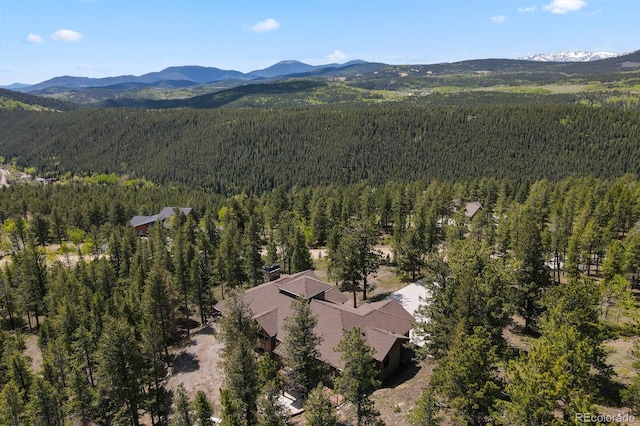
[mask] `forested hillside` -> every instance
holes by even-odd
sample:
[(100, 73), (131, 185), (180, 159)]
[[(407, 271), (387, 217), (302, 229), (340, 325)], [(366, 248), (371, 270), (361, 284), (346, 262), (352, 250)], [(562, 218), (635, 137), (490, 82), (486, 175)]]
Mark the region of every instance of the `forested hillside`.
[(68, 102), (39, 96), (35, 96), (4, 89), (0, 89), (0, 110), (7, 109), (29, 110), (36, 111), (67, 111), (77, 109), (78, 105)]
[(576, 106), (526, 106), (442, 107), (408, 106), (357, 108), (243, 109), (206, 111), (194, 110), (141, 110), (131, 109), (76, 111), (65, 113), (38, 113), (22, 111), (0, 111), (0, 152), (7, 160), (18, 157), (18, 164), (35, 166), (39, 174), (111, 172), (145, 178), (159, 184), (174, 181), (227, 193), (236, 193), (244, 189), (257, 193), (279, 187), (361, 183), (377, 185), (390, 181), (406, 182), (423, 179), (458, 180), (486, 177), (534, 180), (544, 178), (556, 180), (566, 177), (591, 175), (604, 178), (640, 172), (640, 112), (615, 108)]
[[(346, 254), (362, 251), (365, 271), (375, 274), (382, 260), (373, 246), (381, 238), (390, 238), (395, 253), (393, 268), (400, 277), (426, 277), (433, 295), (420, 311), (431, 320), (423, 326), (430, 339), (423, 351), (433, 357), (423, 362), (433, 372), (422, 399), (416, 393), (392, 414), (400, 426), (411, 412), (411, 425), (432, 417), (470, 424), (549, 424), (559, 417), (569, 423), (576, 415), (593, 416), (613, 410), (627, 416), (640, 410), (637, 396), (640, 378), (606, 359), (606, 343), (625, 337), (637, 340), (637, 304), (630, 289), (640, 273), (640, 185), (636, 174), (613, 179), (570, 178), (554, 183), (544, 179), (530, 184), (489, 178), (457, 183), (441, 182), (388, 183), (377, 188), (362, 184), (269, 191), (261, 196), (242, 194), (225, 197), (183, 186), (158, 186), (106, 176), (44, 185), (15, 184), (0, 191), (0, 321), (0, 424), (175, 424), (183, 417), (210, 418), (212, 394), (199, 394), (199, 404), (189, 402), (184, 389), (168, 387), (169, 369), (177, 366), (176, 350), (189, 341), (189, 331), (211, 319), (216, 299), (261, 283), (264, 262), (279, 262), (285, 272), (294, 273), (314, 266), (307, 247), (326, 244), (329, 277), (365, 299), (372, 282)], [(278, 367), (257, 362), (252, 349), (258, 340), (248, 329), (229, 332), (221, 319), (224, 353), (238, 353), (238, 344), (245, 344), (245, 357), (225, 358), (223, 394), (215, 401), (215, 413), (226, 425), (265, 424), (269, 413), (280, 411), (267, 386)], [(166, 205), (194, 207), (190, 217), (176, 216), (164, 226), (154, 226), (148, 238), (138, 238), (127, 223), (132, 214), (153, 214)], [(377, 419), (379, 404), (374, 404), (371, 393), (380, 383), (373, 380), (357, 401), (368, 406), (357, 418)], [(330, 415), (335, 411), (331, 403), (312, 408), (310, 401), (305, 416)], [(471, 219), (465, 217), (464, 203), (479, 200), (484, 208)], [(26, 343), (37, 334), (39, 362), (27, 356)], [(255, 407), (259, 402), (261, 410), (247, 409), (248, 421), (234, 421), (237, 407)], [(240, 320), (252, 325), (252, 314), (239, 305)], [(336, 393), (347, 378), (334, 381)]]

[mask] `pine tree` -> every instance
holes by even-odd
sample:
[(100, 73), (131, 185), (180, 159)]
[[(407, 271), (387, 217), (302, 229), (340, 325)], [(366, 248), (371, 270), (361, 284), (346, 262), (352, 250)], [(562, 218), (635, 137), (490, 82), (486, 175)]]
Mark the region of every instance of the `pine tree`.
[(330, 263), (329, 268), (333, 276), (350, 286), (353, 294), (353, 305), (357, 308), (357, 294), (358, 288), (362, 283), (363, 299), (367, 299), (368, 275), (377, 272), (380, 265), (381, 257), (380, 253), (374, 250), (378, 235), (376, 227), (370, 223), (353, 218), (344, 229), (335, 249), (330, 251)]
[(481, 327), (476, 327), (471, 335), (463, 333), (457, 336), (455, 341), (447, 354), (434, 369), (431, 382), (438, 395), (443, 397), (453, 412), (454, 417), (461, 422), (476, 425), (485, 424), (498, 395), (500, 385), (497, 376), (497, 363), (498, 359), (496, 348), (492, 343), (489, 333)]
[(327, 217), (326, 204), (321, 201), (323, 200), (318, 200), (315, 204), (311, 216), (311, 221), (310, 223), (318, 246), (325, 246), (328, 236), (330, 227), (329, 224), (329, 218)]
[(17, 263), (19, 276), (21, 280), (21, 291), (25, 296), (27, 304), (27, 310), (29, 325), (31, 329), (31, 322), (29, 314), (29, 310), (33, 308), (36, 323), (36, 327), (40, 327), (39, 317), (43, 312), (44, 299), (47, 291), (47, 270), (45, 257), (41, 249), (37, 247), (33, 241), (29, 240), (26, 247), (19, 254), (15, 256), (15, 262)]
[(518, 265), (515, 306), (518, 312), (525, 320), (525, 330), (530, 333), (534, 328), (540, 313), (540, 299), (543, 291), (551, 285), (551, 279), (549, 269), (545, 262), (546, 258), (541, 237), (541, 231), (535, 219), (528, 212), (524, 212), (517, 222), (514, 240), (514, 257)]
[(257, 365), (257, 369), (258, 387), (261, 389), (268, 385), (270, 383), (275, 383), (279, 389), (282, 384), (282, 380), (279, 373), (279, 367), (276, 361), (274, 361), (269, 353), (264, 353), (259, 359)]
[(142, 317), (139, 332), (141, 339), (141, 347), (147, 369), (147, 375), (144, 379), (148, 384), (148, 397), (146, 402), (153, 422), (156, 415), (159, 419), (166, 416), (168, 409), (166, 401), (167, 393), (165, 388), (166, 374), (166, 361), (169, 355), (168, 350), (171, 337), (175, 332), (174, 317), (175, 305), (171, 289), (171, 275), (166, 271), (158, 270), (159, 266), (154, 264), (147, 278), (142, 299)]
[(291, 261), (291, 272), (294, 273), (300, 272), (311, 269), (315, 269), (313, 263), (305, 237), (301, 229), (297, 228), (295, 231)]
[[(633, 413), (637, 415), (640, 414), (640, 375), (636, 374), (631, 378), (631, 382), (626, 388), (622, 390), (621, 395), (623, 403), (630, 407)], [(640, 370), (640, 343), (636, 340), (632, 351), (633, 359), (633, 367), (636, 371)]]
[(25, 411), (24, 402), (24, 396), (15, 382), (11, 380), (5, 385), (0, 393), (0, 424), (11, 426), (20, 426), (24, 424)]
[(142, 297), (142, 309), (143, 313), (146, 338), (148, 342), (154, 342), (150, 347), (157, 348), (158, 345), (164, 349), (165, 354), (168, 358), (168, 349), (171, 336), (175, 330), (174, 319), (175, 302), (172, 300), (171, 287), (171, 277), (167, 271), (159, 269), (159, 266), (154, 265), (148, 275)]
[(394, 241), (394, 260), (397, 265), (396, 272), (398, 275), (411, 274), (411, 280), (414, 282), (419, 275), (421, 270), (425, 265), (425, 253), (426, 251), (424, 239), (417, 228), (411, 227), (402, 234), (400, 241)]
[(62, 336), (47, 341), (46, 347), (43, 352), (43, 360), (42, 364), (43, 376), (56, 390), (58, 394), (63, 395), (64, 389), (67, 385), (71, 364), (67, 346)]
[(175, 407), (175, 411), (174, 416), (171, 422), (172, 426), (194, 426), (194, 419), (192, 415), (190, 402), (184, 386), (181, 382), (177, 387), (174, 398)]
[(10, 277), (11, 275), (10, 270), (8, 265), (5, 265), (4, 272), (0, 270), (0, 307), (3, 311), (2, 314), (3, 319), (6, 314), (9, 318), (9, 322), (11, 329), (16, 329), (16, 313), (18, 306), (18, 298), (17, 289), (13, 287)]
[(257, 413), (258, 383), (255, 350), (257, 342), (257, 325), (249, 308), (238, 293), (233, 292), (226, 300), (225, 312), (221, 322), (221, 337), (225, 348), (221, 362), (222, 369), (225, 375), (224, 385), (225, 399), (223, 418), (228, 419), (229, 425), (248, 426), (254, 426), (257, 422)]
[(504, 346), (503, 329), (510, 321), (511, 311), (509, 304), (508, 293), (510, 277), (509, 269), (502, 259), (493, 257), (491, 247), (474, 239), (466, 239), (450, 244), (446, 253), (448, 263), (439, 263), (442, 259), (436, 256), (431, 259), (433, 268), (438, 269), (436, 282), (428, 284), (431, 295), (428, 303), (421, 306), (418, 311), (418, 316), (429, 319), (417, 323), (417, 331), (425, 340), (424, 352), (439, 359), (445, 355), (453, 342), (456, 335), (462, 331), (468, 334), (472, 334), (475, 327), (481, 326), (489, 333), (493, 344), (497, 346)]
[(324, 365), (320, 359), (320, 353), (318, 347), (323, 339), (314, 332), (317, 324), (317, 318), (313, 314), (308, 300), (300, 298), (292, 302), (292, 314), (285, 319), (284, 328), (288, 333), (282, 343), (284, 352), (283, 363), (288, 369), (288, 379), (306, 394), (318, 384), (322, 379)]
[(260, 252), (261, 246), (258, 222), (251, 216), (245, 230), (243, 238), (244, 263), (245, 273), (252, 286), (255, 286), (261, 283), (263, 278), (262, 269), (263, 264)]
[(358, 426), (378, 417), (379, 413), (375, 408), (374, 404), (370, 397), (373, 392), (379, 388), (378, 372), (373, 359), (374, 351), (365, 340), (359, 327), (344, 332), (344, 336), (338, 345), (334, 350), (341, 353), (341, 361), (345, 365), (335, 383), (335, 388), (344, 398), (355, 406)]
[(213, 426), (213, 422), (211, 419), (214, 413), (213, 407), (211, 401), (207, 397), (206, 393), (202, 390), (198, 390), (192, 403), (192, 409), (194, 413), (194, 419), (196, 423), (200, 426)]
[(510, 361), (507, 370), (508, 383), (505, 388), (510, 400), (500, 402), (497, 412), (501, 421), (505, 424), (526, 425), (549, 424), (553, 421), (556, 413), (562, 413), (564, 422), (574, 422), (576, 413), (594, 414), (593, 399), (593, 380), (590, 374), (591, 363), (593, 359), (593, 349), (592, 342), (582, 336), (574, 326), (557, 324), (544, 330), (542, 337), (535, 342), (529, 351), (518, 359)]
[(262, 389), (261, 394), (258, 398), (258, 408), (257, 412), (258, 416), (258, 426), (286, 426), (290, 414), (287, 408), (279, 399), (281, 392), (281, 388), (273, 381), (269, 383)]
[[(179, 227), (175, 232), (175, 236), (171, 250), (171, 256), (173, 261), (174, 281), (181, 294), (182, 301), (182, 305), (181, 309), (185, 315), (187, 331), (189, 333), (190, 322), (189, 297), (192, 287), (191, 275), (189, 269), (192, 261), (195, 256), (193, 244), (190, 237), (191, 232), (191, 219), (189, 219)], [(181, 217), (184, 221), (184, 216), (181, 212), (180, 214), (172, 216), (177, 219)]]
[(410, 412), (407, 416), (408, 422), (413, 426), (434, 426), (439, 425), (441, 421), (440, 408), (432, 387), (424, 389), (414, 408)]
[(191, 296), (197, 305), (200, 316), (201, 325), (206, 324), (209, 308), (213, 303), (212, 285), (213, 283), (213, 265), (214, 259), (202, 234), (198, 236), (198, 251), (199, 255), (195, 256), (191, 264), (190, 270), (192, 283), (193, 283)]
[(135, 426), (139, 426), (139, 409), (143, 399), (142, 389), (145, 370), (140, 344), (135, 338), (134, 331), (125, 320), (111, 318), (105, 325), (104, 330), (99, 342), (97, 355), (98, 365), (98, 384), (114, 403), (117, 410), (122, 409), (126, 404), (126, 411), (122, 411), (122, 415), (126, 417)]
[(69, 384), (67, 391), (69, 399), (66, 405), (66, 410), (69, 415), (77, 417), (82, 425), (85, 426), (90, 425), (93, 414), (96, 397), (94, 389), (89, 384), (86, 373), (80, 368), (75, 368), (70, 372)]
[(82, 368), (88, 376), (90, 386), (95, 386), (94, 376), (95, 366), (94, 354), (96, 347), (96, 338), (90, 331), (86, 329), (84, 325), (81, 325), (74, 331), (72, 349), (76, 364), (84, 366)]
[(572, 278), (576, 278), (580, 276), (580, 233), (574, 230), (573, 234), (569, 237), (567, 245), (567, 250), (565, 258), (565, 264), (564, 271)]
[(29, 394), (29, 402), (27, 405), (27, 410), (28, 416), (32, 424), (36, 425), (51, 426), (59, 426), (63, 424), (63, 416), (61, 410), (61, 405), (59, 395), (55, 388), (47, 381), (40, 377), (36, 377), (33, 382)]
[(8, 378), (16, 384), (23, 395), (26, 398), (31, 387), (33, 379), (28, 359), (26, 357), (21, 351), (14, 347), (8, 350), (7, 349), (7, 345), (5, 342), (4, 361), (6, 363), (8, 372)]
[(325, 391), (322, 383), (319, 383), (309, 394), (304, 406), (305, 410), (305, 424), (309, 426), (338, 426), (338, 421), (336, 411)]
[[(235, 223), (231, 222), (226, 225), (221, 241), (218, 255), (216, 258), (216, 269), (221, 281), (226, 282), (229, 288), (233, 289), (241, 286), (243, 282), (246, 282), (246, 276), (244, 272), (241, 256), (241, 235)], [(223, 284), (222, 292), (222, 296), (225, 296)]]

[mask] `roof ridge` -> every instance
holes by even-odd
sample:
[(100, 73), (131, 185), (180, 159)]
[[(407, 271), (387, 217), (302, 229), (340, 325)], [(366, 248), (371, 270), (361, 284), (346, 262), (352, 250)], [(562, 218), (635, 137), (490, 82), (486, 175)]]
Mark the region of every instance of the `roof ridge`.
[(372, 325), (369, 325), (365, 328), (369, 329), (383, 333), (393, 337), (400, 338), (404, 338), (409, 339), (408, 337), (394, 332), (392, 331), (383, 329)]
[(268, 310), (262, 312), (253, 316), (254, 319), (264, 316), (278, 310), (278, 307), (275, 307)]

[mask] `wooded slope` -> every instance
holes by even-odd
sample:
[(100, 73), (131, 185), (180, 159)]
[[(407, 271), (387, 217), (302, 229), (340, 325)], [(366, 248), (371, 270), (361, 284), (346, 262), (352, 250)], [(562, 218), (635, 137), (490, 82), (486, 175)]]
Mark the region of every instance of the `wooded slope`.
[(422, 179), (459, 180), (486, 176), (530, 180), (545, 178), (555, 180), (569, 176), (592, 175), (605, 178), (640, 172), (640, 111), (576, 106), (395, 107), (347, 108), (197, 110), (184, 109), (159, 111), (130, 109), (75, 111), (64, 113), (36, 113), (25, 111), (0, 111), (0, 154), (9, 159), (19, 156), (19, 163), (36, 166), (40, 174), (110, 172), (146, 178), (155, 182), (178, 181), (227, 193), (249, 190), (259, 192), (278, 186), (286, 187), (364, 182), (375, 185), (391, 180), (407, 182)]

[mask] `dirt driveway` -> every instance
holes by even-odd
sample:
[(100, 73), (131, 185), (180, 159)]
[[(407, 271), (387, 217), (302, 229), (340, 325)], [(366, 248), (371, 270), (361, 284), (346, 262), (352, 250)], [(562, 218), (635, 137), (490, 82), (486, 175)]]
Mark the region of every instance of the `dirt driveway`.
[[(309, 249), (312, 259), (318, 259), (323, 258), (327, 256), (327, 247), (321, 247), (319, 248), (313, 248)], [(388, 256), (391, 260), (393, 257), (393, 250), (391, 245), (375, 245), (374, 249), (382, 253), (383, 256)]]
[(220, 390), (223, 380), (223, 374), (218, 366), (224, 346), (216, 337), (217, 324), (209, 324), (191, 335), (191, 339), (185, 347), (172, 351), (176, 356), (167, 384), (168, 389), (175, 390), (179, 384), (183, 383), (189, 397), (193, 398), (198, 390), (203, 390), (212, 402), (214, 406), (214, 412), (217, 417), (220, 413)]

